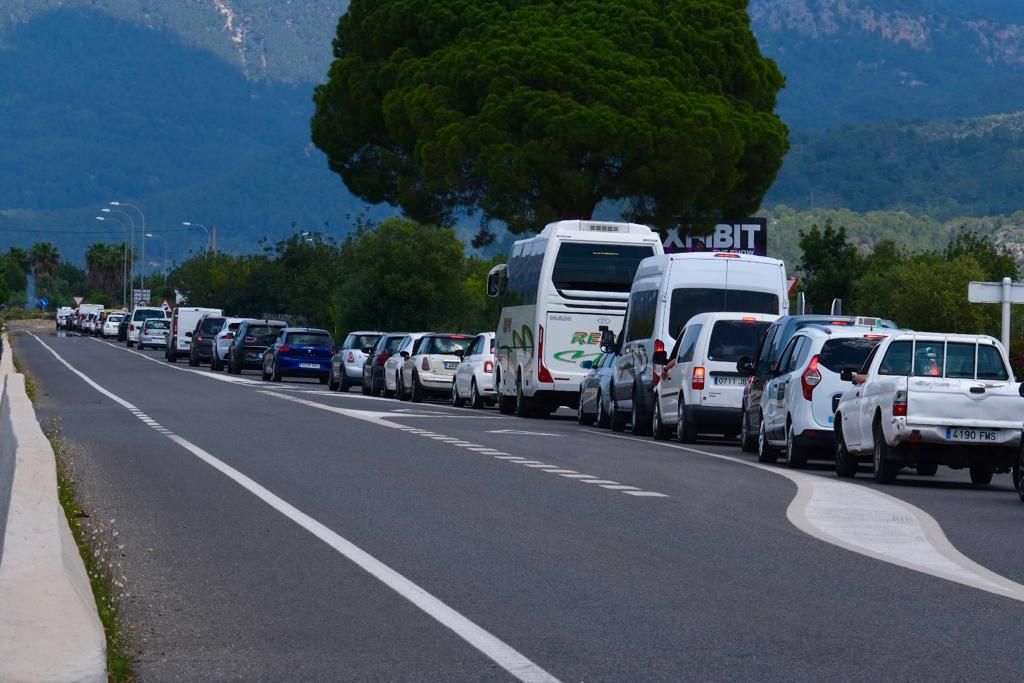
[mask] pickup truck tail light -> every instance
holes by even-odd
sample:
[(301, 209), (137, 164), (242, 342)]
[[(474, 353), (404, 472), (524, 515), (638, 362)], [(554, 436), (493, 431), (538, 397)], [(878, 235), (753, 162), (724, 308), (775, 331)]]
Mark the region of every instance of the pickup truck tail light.
[(903, 417), (907, 416), (908, 403), (907, 400), (907, 392), (904, 390), (900, 390), (896, 392), (893, 403), (892, 412), (892, 416)]
[(484, 372), (489, 374), (493, 373), (494, 367), (494, 363), (488, 360), (484, 362)]
[(804, 400), (812, 401), (814, 388), (821, 382), (822, 377), (819, 368), (819, 356), (815, 354), (812, 358), (807, 368), (801, 377), (801, 383)]
[(693, 390), (701, 391), (704, 389), (705, 383), (706, 371), (704, 367), (700, 366), (696, 366), (693, 370), (691, 385)]
[(421, 362), (421, 370), (426, 371), (430, 371), (430, 364), (429, 357), (424, 356)]
[[(654, 364), (652, 371), (652, 386), (656, 385), (660, 382), (664, 367), (663, 365)], [(665, 353), (665, 346), (663, 340), (657, 339), (654, 343), (654, 355)]]

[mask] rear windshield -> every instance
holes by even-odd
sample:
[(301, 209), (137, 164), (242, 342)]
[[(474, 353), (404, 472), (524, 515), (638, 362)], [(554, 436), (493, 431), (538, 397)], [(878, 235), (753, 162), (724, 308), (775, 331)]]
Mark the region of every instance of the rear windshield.
[(133, 321), (142, 321), (155, 318), (166, 318), (165, 311), (158, 309), (146, 309), (144, 310), (136, 310), (133, 314)]
[(162, 329), (169, 329), (169, 322), (165, 319), (161, 320), (157, 319), (152, 319), (147, 321), (144, 325), (147, 330)]
[(345, 342), (344, 349), (363, 349), (373, 347), (381, 335), (372, 334), (366, 335), (353, 335), (348, 336)]
[(228, 325), (228, 329), (232, 331), (236, 330), (240, 327), (241, 323), (242, 322), (235, 322)]
[(771, 322), (726, 320), (716, 322), (712, 329), (708, 351), (708, 360), (727, 362), (735, 362), (744, 356), (752, 358), (756, 352), (761, 337), (769, 326)]
[(618, 292), (629, 292), (640, 261), (655, 254), (652, 246), (607, 244), (561, 243), (553, 269), (552, 279), (554, 286), (559, 289)]
[(255, 325), (249, 327), (246, 331), (246, 337), (255, 337), (259, 343), (271, 343), (279, 333), (282, 328), (278, 326), (262, 325)]
[(855, 338), (844, 338), (842, 339), (830, 339), (825, 342), (819, 354), (819, 364), (833, 372), (840, 373), (846, 369), (858, 370), (863, 366), (864, 362), (871, 351), (881, 340), (877, 339)]
[(109, 316), (108, 315), (107, 321), (110, 322), (117, 322), (121, 320), (125, 316), (122, 314), (113, 314)]
[(322, 333), (298, 332), (287, 334), (285, 343), (298, 346), (333, 346), (333, 341), (330, 335)]
[(779, 299), (776, 294), (743, 290), (732, 290), (713, 288), (687, 288), (676, 288), (672, 293), (671, 308), (669, 318), (669, 330), (674, 339), (693, 316), (703, 313), (720, 312), (739, 312), (773, 314), (779, 314)]
[(224, 322), (224, 318), (205, 318), (201, 325), (201, 331), (207, 334), (215, 334), (221, 330)]
[(392, 336), (394, 337), (389, 337), (385, 344), (384, 351), (388, 352), (389, 354), (393, 354), (404, 341), (408, 337), (402, 336)]
[(465, 353), (473, 339), (467, 337), (430, 337), (426, 345), (420, 350), (420, 354), (446, 355), (450, 355), (459, 350)]

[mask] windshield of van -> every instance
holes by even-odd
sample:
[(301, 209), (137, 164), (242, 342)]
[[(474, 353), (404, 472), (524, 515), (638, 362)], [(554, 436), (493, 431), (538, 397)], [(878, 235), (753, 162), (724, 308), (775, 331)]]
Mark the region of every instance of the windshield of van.
[(694, 316), (702, 313), (719, 312), (735, 312), (779, 314), (779, 297), (772, 293), (743, 290), (731, 290), (712, 288), (697, 288), (687, 287), (675, 289), (672, 293), (669, 321), (669, 330), (671, 337), (675, 338), (690, 319)]
[(155, 318), (166, 318), (165, 312), (160, 309), (144, 309), (140, 310), (136, 310), (133, 314), (132, 321), (142, 321)]
[(755, 321), (723, 320), (715, 323), (711, 333), (708, 350), (708, 360), (727, 362), (735, 362), (744, 356), (753, 358), (760, 340), (770, 324), (768, 321)]
[(566, 243), (561, 243), (553, 269), (552, 279), (554, 286), (559, 289), (596, 291), (628, 293), (641, 260), (654, 255), (654, 247), (634, 245)]

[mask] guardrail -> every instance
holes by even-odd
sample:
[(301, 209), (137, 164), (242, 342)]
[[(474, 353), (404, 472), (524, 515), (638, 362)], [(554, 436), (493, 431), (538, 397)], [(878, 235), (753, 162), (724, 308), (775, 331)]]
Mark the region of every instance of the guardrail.
[(7, 336), (3, 334), (0, 358), (0, 682), (17, 683), (49, 681), (106, 682), (105, 638), (86, 571), (57, 496), (55, 453), (39, 425), (25, 389), (25, 377), (15, 372)]

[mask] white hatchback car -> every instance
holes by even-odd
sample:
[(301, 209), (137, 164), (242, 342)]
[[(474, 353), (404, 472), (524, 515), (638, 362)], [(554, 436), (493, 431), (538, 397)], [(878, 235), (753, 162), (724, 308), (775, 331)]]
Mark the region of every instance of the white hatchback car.
[(428, 395), (449, 396), (455, 374), (473, 337), (466, 335), (446, 333), (431, 333), (424, 336), (419, 342), (413, 353), (408, 355), (400, 369), (397, 396), (402, 400), (409, 399), (415, 402), (420, 402)]
[(422, 338), (429, 333), (423, 332), (406, 334), (395, 350), (384, 363), (384, 397), (395, 397), (402, 398), (399, 394), (401, 371), (406, 359), (410, 356), (415, 354)]
[(477, 335), (470, 345), (456, 372), (452, 386), (451, 403), (458, 406), (467, 401), (472, 408), (482, 408), (485, 403), (493, 405), (496, 394), (494, 382), (495, 336), (494, 332), (486, 332)]
[(112, 313), (108, 315), (103, 324), (101, 334), (103, 338), (112, 337), (116, 338), (120, 321), (121, 321), (127, 313)]
[(853, 326), (840, 327), (811, 325), (803, 328), (792, 337), (780, 357), (775, 376), (766, 385), (761, 400), (761, 423), (757, 443), (758, 461), (773, 462), (782, 454), (790, 468), (805, 467), (809, 456), (819, 454), (822, 458), (831, 460), (834, 456), (834, 414), (840, 398), (853, 384), (840, 376), (844, 370), (858, 371), (872, 350), (885, 338), (901, 331), (877, 327)]
[(339, 385), (342, 392), (347, 392), (350, 386), (362, 384), (364, 367), (368, 354), (367, 350), (371, 350), (383, 333), (379, 331), (355, 331), (348, 334), (337, 352), (340, 357)]
[[(652, 432), (656, 439), (667, 439), (673, 426), (680, 442), (691, 443), (702, 433), (723, 434), (727, 439), (738, 435), (741, 424), (743, 389), (748, 378), (737, 370), (737, 362), (742, 358), (755, 356), (760, 341), (770, 325), (778, 316), (770, 314), (731, 313), (706, 313), (693, 316), (682, 329), (671, 353), (663, 359), (656, 352), (654, 362), (659, 379), (655, 386)], [(658, 360), (668, 360), (663, 365)]]

